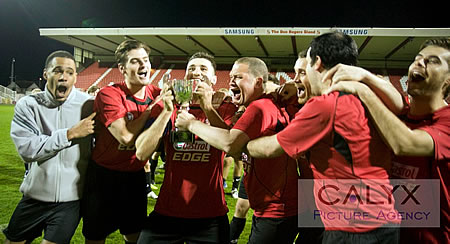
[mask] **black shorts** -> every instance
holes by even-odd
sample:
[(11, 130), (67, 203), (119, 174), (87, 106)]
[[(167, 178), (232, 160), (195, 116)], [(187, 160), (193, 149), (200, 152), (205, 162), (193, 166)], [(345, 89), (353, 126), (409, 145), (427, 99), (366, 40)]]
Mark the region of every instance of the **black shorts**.
[(253, 216), (252, 221), (251, 233), (249, 239), (248, 243), (253, 244), (272, 244), (270, 243), (290, 244), (294, 243), (295, 238), (298, 232), (298, 215), (284, 218), (269, 218), (259, 217)]
[(243, 181), (244, 183), (243, 177), (245, 176), (242, 176), (240, 181), (238, 195), (239, 198), (246, 199), (248, 200), (248, 195), (247, 195), (245, 187)]
[(121, 234), (126, 235), (140, 232), (147, 215), (147, 207), (146, 182), (144, 169), (137, 172), (123, 172), (111, 170), (100, 166), (91, 161), (88, 166), (86, 179), (84, 196), (82, 200), (83, 234), (87, 240), (103, 240), (111, 233), (119, 229)]
[(154, 244), (177, 243), (181, 244), (185, 242), (190, 243), (224, 243), (229, 244), (229, 223), (227, 215), (210, 218), (189, 219), (185, 218), (179, 218), (161, 215), (154, 211), (153, 211), (147, 219), (144, 230), (141, 232), (138, 243), (145, 244), (150, 243)]
[(8, 227), (3, 232), (8, 240), (15, 242), (25, 241), (29, 242), (42, 235), (42, 231), (44, 230), (44, 239), (51, 242), (58, 243), (69, 243), (77, 227), (80, 220), (80, 201), (61, 202), (59, 203), (43, 202), (24, 196), (18, 204), (10, 220)]
[(328, 244), (343, 243), (354, 244), (358, 243), (371, 244), (382, 244), (399, 243), (400, 229), (398, 226), (392, 226), (390, 227), (381, 227), (371, 231), (358, 233), (353, 232), (335, 231), (324, 231), (322, 243)]

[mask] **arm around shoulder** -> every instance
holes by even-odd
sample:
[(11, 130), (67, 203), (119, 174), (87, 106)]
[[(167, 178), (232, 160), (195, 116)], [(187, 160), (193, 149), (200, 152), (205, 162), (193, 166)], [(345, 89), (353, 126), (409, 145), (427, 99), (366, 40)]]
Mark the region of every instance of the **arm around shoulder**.
[(262, 137), (249, 141), (246, 147), (247, 150), (250, 156), (254, 158), (272, 158), (277, 157), (285, 153), (283, 149), (279, 143), (277, 139), (277, 135), (276, 134), (271, 136)]

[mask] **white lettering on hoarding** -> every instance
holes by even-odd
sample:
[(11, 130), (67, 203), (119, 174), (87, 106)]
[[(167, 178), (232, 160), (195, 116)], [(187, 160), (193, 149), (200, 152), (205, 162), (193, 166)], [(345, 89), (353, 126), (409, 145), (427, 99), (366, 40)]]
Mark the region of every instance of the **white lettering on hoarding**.
[(253, 29), (241, 29), (237, 28), (235, 29), (225, 29), (224, 31), (225, 35), (253, 35), (255, 34), (255, 30)]

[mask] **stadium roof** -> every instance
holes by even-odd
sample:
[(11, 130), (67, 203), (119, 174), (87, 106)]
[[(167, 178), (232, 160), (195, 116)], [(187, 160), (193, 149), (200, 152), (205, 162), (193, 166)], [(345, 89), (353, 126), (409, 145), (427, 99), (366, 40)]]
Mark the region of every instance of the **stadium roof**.
[(272, 66), (292, 64), (295, 60), (298, 52), (306, 48), (314, 37), (323, 33), (337, 30), (351, 35), (358, 45), (360, 54), (360, 65), (369, 68), (406, 68), (414, 58), (420, 46), (426, 39), (440, 37), (450, 37), (450, 28), (316, 28), (312, 27), (262, 28), (236, 28), (231, 28), (44, 28), (40, 29), (40, 35), (86, 50), (93, 52), (96, 59), (112, 62), (115, 48), (125, 39), (136, 39), (147, 43), (152, 49), (151, 56), (161, 56), (165, 60), (179, 60), (199, 51), (206, 51), (214, 55), (218, 63), (232, 63), (237, 57), (246, 56), (254, 56), (262, 58)]

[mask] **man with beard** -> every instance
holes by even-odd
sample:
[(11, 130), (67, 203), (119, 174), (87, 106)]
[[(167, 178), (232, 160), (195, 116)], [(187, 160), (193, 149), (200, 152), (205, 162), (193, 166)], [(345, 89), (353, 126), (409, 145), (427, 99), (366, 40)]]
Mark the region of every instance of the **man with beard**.
[[(117, 47), (115, 54), (119, 70), (124, 76), (124, 82), (105, 87), (97, 94), (94, 105), (94, 109), (97, 113), (97, 125), (96, 140), (87, 174), (87, 179), (82, 209), (83, 217), (83, 234), (86, 239), (86, 243), (103, 243), (109, 234), (119, 229), (126, 242), (136, 242), (147, 214), (147, 204), (146, 183), (144, 167), (146, 160), (139, 160), (136, 156), (135, 140), (144, 128), (148, 120), (157, 116), (151, 114), (155, 99), (160, 93), (160, 89), (150, 84), (150, 78), (151, 66), (149, 57), (150, 49), (144, 43), (134, 40), (126, 40)], [(170, 106), (164, 106), (164, 109), (170, 108)]]
[[(348, 92), (358, 95), (367, 108), (379, 130), (396, 156), (393, 161), (392, 177), (400, 179), (439, 179), (440, 185), (440, 228), (401, 228), (400, 243), (448, 243), (450, 239), (450, 197), (448, 191), (450, 180), (450, 108), (444, 99), (448, 97), (450, 90), (450, 38), (428, 40), (422, 45), (413, 63), (409, 66), (407, 91), (411, 99), (407, 113), (398, 118), (392, 113), (383, 104), (364, 83), (371, 83), (373, 79), (369, 72), (363, 69), (343, 65), (339, 65), (332, 69), (326, 78), (338, 84), (332, 86), (332, 90), (336, 90)], [(417, 173), (410, 177), (402, 173), (407, 169), (412, 169)]]
[[(316, 206), (325, 227), (322, 243), (329, 243), (343, 242), (348, 243), (360, 243), (364, 240), (373, 240), (380, 243), (394, 243), (398, 241), (398, 228), (386, 228), (392, 226), (396, 226), (398, 221), (385, 219), (377, 219), (378, 211), (395, 212), (393, 202), (387, 201), (387, 196), (381, 192), (371, 193), (372, 201), (383, 201), (387, 204), (378, 205), (374, 208), (367, 204), (362, 204), (358, 201), (344, 202), (329, 204), (328, 199), (345, 199), (340, 194), (349, 189), (354, 189), (353, 193), (361, 195), (361, 186), (371, 183), (373, 178), (379, 184), (383, 184), (390, 187), (388, 171), (391, 161), (389, 150), (368, 120), (363, 106), (355, 96), (336, 92), (329, 94), (325, 94), (331, 82), (323, 79), (329, 70), (339, 63), (344, 63), (348, 65), (356, 65), (358, 53), (357, 45), (352, 38), (345, 34), (338, 32), (332, 32), (318, 36), (312, 41), (307, 53), (306, 59), (307, 63), (305, 71), (306, 76), (302, 81), (304, 89), (299, 97), (308, 101), (284, 130), (275, 135), (259, 138), (248, 143), (246, 148), (252, 157), (261, 158), (275, 157), (287, 153), (290, 157), (298, 159), (305, 156), (311, 166), (314, 178), (314, 193)], [(367, 213), (369, 221), (354, 221), (350, 218), (328, 218), (322, 213), (357, 212)], [(374, 86), (384, 89), (389, 86), (393, 88), (391, 84), (381, 79)], [(340, 191), (328, 190), (326, 186), (331, 185), (347, 190)], [(326, 201), (318, 195), (325, 188)], [(397, 96), (395, 101), (401, 100), (401, 96)], [(396, 102), (391, 105), (401, 107)]]
[[(233, 93), (233, 103), (239, 106), (243, 105), (247, 107), (244, 113), (231, 130), (208, 125), (185, 112), (180, 113), (176, 123), (177, 127), (189, 130), (216, 148), (224, 151), (236, 159), (240, 159), (242, 147), (250, 140), (261, 136), (274, 134), (287, 126), (289, 117), (275, 102), (271, 95), (264, 95), (264, 87), (268, 77), (268, 70), (266, 64), (261, 59), (250, 57), (246, 57), (236, 60), (230, 73), (230, 88)], [(302, 212), (302, 209), (298, 210), (297, 201), (297, 182), (298, 178), (296, 162), (285, 154), (274, 159), (266, 160), (251, 159), (244, 161), (244, 184), (247, 192), (250, 205), (254, 210), (251, 233), (249, 243), (292, 243), (298, 231), (297, 226), (297, 219), (298, 211)]]
[(92, 102), (89, 95), (76, 90), (74, 86), (77, 76), (74, 56), (65, 51), (56, 51), (47, 56), (43, 76), (48, 81), (44, 91), (27, 96), (19, 100), (15, 107), (15, 112), (11, 125), (11, 137), (21, 158), (30, 165), (29, 170), (20, 188), (23, 197), (17, 206), (4, 233), (6, 237), (6, 243), (30, 243), (44, 231), (44, 238), (42, 243), (69, 243), (78, 225), (80, 218), (80, 205), (86, 170), (90, 154), (91, 135), (94, 131), (94, 119), (95, 113), (92, 113)]
[[(137, 154), (140, 159), (145, 160), (149, 158), (156, 149), (161, 139), (164, 143), (166, 155), (165, 173), (162, 185), (154, 211), (149, 215), (146, 225), (139, 239), (139, 243), (225, 243), (229, 243), (229, 224), (227, 215), (228, 209), (226, 205), (223, 187), (223, 153), (197, 137), (193, 143), (171, 141), (170, 133), (163, 134), (164, 128), (168, 122), (170, 130), (173, 128), (179, 108), (177, 104), (173, 112), (162, 112), (158, 118), (153, 124), (161, 126), (157, 129), (152, 127), (142, 133), (136, 141)], [(199, 81), (193, 99), (200, 104), (194, 103), (190, 105), (189, 114), (201, 121), (219, 127), (228, 128), (236, 109), (229, 109), (225, 107), (219, 107), (216, 111), (213, 107), (212, 100), (213, 94), (212, 85), (216, 83), (217, 78), (215, 74), (216, 68), (214, 57), (206, 53), (200, 52), (191, 56), (187, 65), (185, 79)]]

